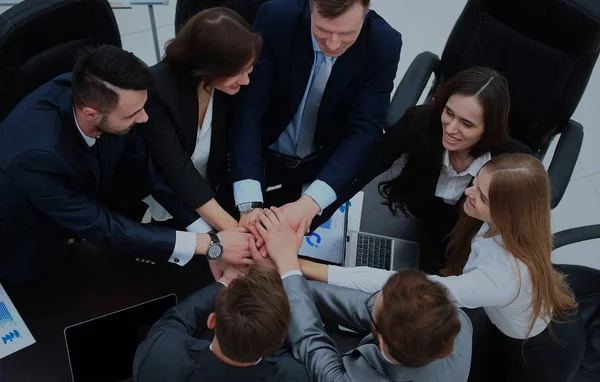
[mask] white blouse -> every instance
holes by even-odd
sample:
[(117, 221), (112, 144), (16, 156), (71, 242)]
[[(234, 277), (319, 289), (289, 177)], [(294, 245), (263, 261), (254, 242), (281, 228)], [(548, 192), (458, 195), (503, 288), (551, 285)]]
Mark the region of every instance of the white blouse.
[[(490, 319), (500, 331), (512, 338), (525, 339), (532, 315), (532, 284), (528, 268), (503, 248), (500, 236), (488, 238), (483, 237), (490, 227), (485, 223), (472, 241), (470, 254), (462, 275), (445, 277), (429, 275), (430, 280), (442, 283), (448, 288), (453, 299), (458, 307), (474, 308), (483, 307)], [(364, 267), (348, 268), (329, 265), (328, 278), (329, 284), (363, 290), (372, 293), (377, 292), (395, 272)], [(539, 316), (535, 322), (528, 337), (532, 337), (542, 332), (550, 321), (546, 318)]]
[(435, 195), (443, 200), (447, 204), (455, 205), (461, 197), (473, 178), (477, 175), (479, 171), (491, 158), (491, 154), (488, 152), (475, 159), (465, 171), (457, 173), (450, 162), (448, 150), (444, 149), (443, 164), (436, 188)]
[[(196, 139), (196, 143), (194, 151), (191, 157), (191, 160), (198, 172), (204, 177), (206, 177), (210, 151), (212, 132), (213, 102), (213, 93), (210, 98), (202, 125), (203, 126), (198, 126), (198, 131)], [(156, 221), (165, 221), (173, 217), (150, 195), (142, 200), (149, 206), (147, 213)], [(207, 226), (207, 232), (213, 228), (204, 221)]]

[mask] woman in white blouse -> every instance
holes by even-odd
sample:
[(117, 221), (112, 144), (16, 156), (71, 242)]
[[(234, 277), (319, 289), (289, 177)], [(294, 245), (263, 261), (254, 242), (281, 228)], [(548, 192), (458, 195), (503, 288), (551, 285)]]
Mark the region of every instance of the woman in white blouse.
[[(550, 226), (550, 188), (547, 174), (542, 164), (535, 158), (522, 154), (505, 154), (493, 158), (482, 168), (470, 187), (465, 190), (466, 199), (462, 205), (461, 217), (451, 233), (448, 249), (449, 263), (443, 271), (444, 277), (429, 275), (430, 278), (445, 285), (458, 306), (469, 308), (483, 307), (498, 334), (493, 353), (501, 368), (494, 370), (494, 376), (505, 381), (569, 381), (577, 370), (583, 357), (585, 338), (582, 325), (576, 312), (576, 303), (561, 275), (555, 271), (551, 263), (552, 237)], [(364, 267), (348, 268), (329, 266), (302, 261), (302, 271), (306, 277), (342, 286), (373, 292), (377, 292), (393, 272)]]
[[(380, 184), (380, 192), (393, 215), (401, 214), (417, 217), (422, 224), (421, 250), (419, 262), (421, 269), (428, 273), (436, 274), (444, 267), (445, 257), (446, 237), (458, 219), (460, 201), (466, 188), (483, 165), (495, 155), (510, 152), (530, 153), (529, 149), (508, 136), (510, 98), (507, 80), (499, 73), (486, 67), (474, 67), (459, 73), (446, 81), (436, 94), (432, 103), (408, 108), (401, 119), (386, 131), (384, 139), (363, 171), (347, 191), (346, 195), (339, 195), (337, 204), (327, 211), (333, 211), (380, 174), (389, 169), (398, 176)], [(330, 216), (325, 212), (321, 218), (326, 220)]]

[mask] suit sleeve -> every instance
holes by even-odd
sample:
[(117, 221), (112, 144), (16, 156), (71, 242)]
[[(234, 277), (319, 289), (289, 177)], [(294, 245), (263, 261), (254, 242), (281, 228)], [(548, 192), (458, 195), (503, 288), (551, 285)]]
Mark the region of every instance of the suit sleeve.
[(351, 382), (352, 380), (345, 369), (342, 358), (333, 340), (326, 334), (319, 313), (311, 295), (307, 281), (302, 276), (292, 275), (282, 280), (289, 299), (291, 310), (291, 318), (288, 336), (292, 349), (295, 358), (305, 365), (316, 382)]
[(147, 181), (151, 188), (151, 194), (171, 215), (183, 225), (187, 227), (199, 219), (200, 217), (191, 207), (187, 205), (181, 197), (170, 186), (162, 173), (154, 162), (144, 139), (138, 135), (134, 130), (130, 135), (125, 154), (127, 160), (135, 163), (132, 167), (138, 169), (140, 174), (145, 174)]
[(379, 66), (375, 68), (354, 99), (346, 135), (335, 152), (316, 178), (326, 183), (339, 195), (345, 194), (345, 190), (359, 173), (374, 149), (383, 136), (383, 132), (385, 116), (390, 103), (390, 95), (393, 89), (393, 81), (395, 77), (401, 49), (401, 36), (398, 34), (396, 43), (389, 51)]
[(186, 366), (193, 362), (187, 362), (189, 355), (189, 340), (198, 337), (207, 329), (205, 325), (209, 316), (214, 310), (215, 300), (219, 292), (225, 286), (216, 282), (193, 294), (181, 303), (167, 311), (163, 317), (153, 325), (145, 339), (138, 348), (135, 355), (133, 367), (134, 380), (139, 382), (150, 381), (185, 381)]
[(194, 166), (189, 156), (179, 142), (173, 122), (167, 114), (166, 107), (156, 95), (148, 99), (145, 108), (149, 116), (148, 122), (138, 129), (139, 134), (145, 139), (154, 161), (162, 171), (170, 185), (191, 209), (197, 209), (213, 198), (214, 194), (209, 184), (197, 170)]
[(312, 297), (322, 318), (327, 321), (333, 322), (360, 333), (370, 332), (371, 328), (370, 318), (364, 303), (371, 297), (371, 294), (356, 290), (327, 284), (322, 282), (314, 281), (308, 281), (309, 290)]
[(19, 189), (40, 212), (46, 215), (69, 232), (77, 233), (96, 246), (132, 255), (143, 255), (150, 260), (167, 262), (174, 248), (176, 235), (172, 229), (142, 225), (110, 211), (91, 196), (69, 188), (68, 181), (72, 175), (69, 168), (55, 154), (37, 150), (25, 152), (13, 160), (7, 171)]
[(263, 118), (267, 110), (274, 81), (275, 71), (274, 59), (268, 38), (265, 37), (271, 19), (269, 3), (260, 8), (253, 28), (264, 36), (264, 42), (262, 52), (251, 76), (249, 85), (242, 87), (239, 94), (235, 96), (232, 103), (233, 111), (230, 116), (231, 176), (230, 181), (234, 182), (249, 179), (261, 182), (261, 155)]
[(329, 219), (338, 208), (360, 191), (375, 178), (391, 168), (394, 164), (405, 152), (410, 129), (414, 118), (414, 112), (409, 108), (405, 114), (396, 124), (386, 131), (384, 138), (376, 146), (376, 148), (363, 169), (342, 192), (338, 197), (334, 203), (324, 210), (323, 214), (316, 220), (315, 224), (321, 224)]

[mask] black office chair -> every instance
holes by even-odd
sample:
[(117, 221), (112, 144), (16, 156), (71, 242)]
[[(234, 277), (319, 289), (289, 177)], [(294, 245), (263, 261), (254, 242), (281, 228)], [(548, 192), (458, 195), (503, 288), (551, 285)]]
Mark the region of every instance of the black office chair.
[(245, 20), (253, 25), (256, 14), (261, 5), (270, 0), (177, 0), (175, 18), (175, 32), (177, 33), (186, 22), (193, 16), (203, 10), (214, 7), (224, 7), (233, 9), (241, 15)]
[(112, 10), (107, 0), (25, 0), (0, 15), (0, 121), (2, 121), (18, 102), (32, 91), (60, 74), (72, 71), (77, 51), (86, 45), (107, 44), (121, 47), (120, 33)]
[(538, 158), (543, 158), (553, 138), (560, 133), (560, 138), (548, 171), (553, 187), (552, 207), (558, 205), (567, 187), (580, 150), (583, 138), (583, 129), (580, 124), (570, 119), (584, 92), (600, 52), (600, 0), (468, 0), (447, 41), (441, 58), (430, 52), (421, 53), (412, 62), (393, 97), (386, 121), (386, 126), (391, 126), (400, 119), (407, 107), (416, 105), (423, 92), (432, 73), (436, 76), (427, 101), (439, 86), (458, 72), (474, 66), (488, 66), (501, 72), (508, 79), (511, 95), (510, 132), (512, 137), (529, 146)]
[[(566, 275), (566, 279), (577, 300), (586, 331), (586, 349), (582, 363), (577, 374), (573, 380), (575, 382), (591, 382), (600, 380), (600, 270), (582, 266), (561, 264), (555, 266), (559, 271)], [(588, 240), (600, 239), (600, 225), (593, 225), (564, 230), (554, 234), (554, 241), (555, 249), (568, 245)]]

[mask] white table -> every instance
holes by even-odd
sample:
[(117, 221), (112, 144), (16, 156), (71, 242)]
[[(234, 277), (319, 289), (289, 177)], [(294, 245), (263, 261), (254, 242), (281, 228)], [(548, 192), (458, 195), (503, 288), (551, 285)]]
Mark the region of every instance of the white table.
[[(141, 5), (146, 5), (148, 8), (150, 19), (151, 28), (157, 62), (161, 61), (160, 49), (157, 32), (157, 28), (155, 19), (154, 8), (155, 5), (168, 5), (170, 0), (130, 0), (112, 1), (108, 1), (113, 9), (131, 9), (132, 6)], [(0, 0), (0, 5), (11, 6), (22, 2), (24, 0)]]

